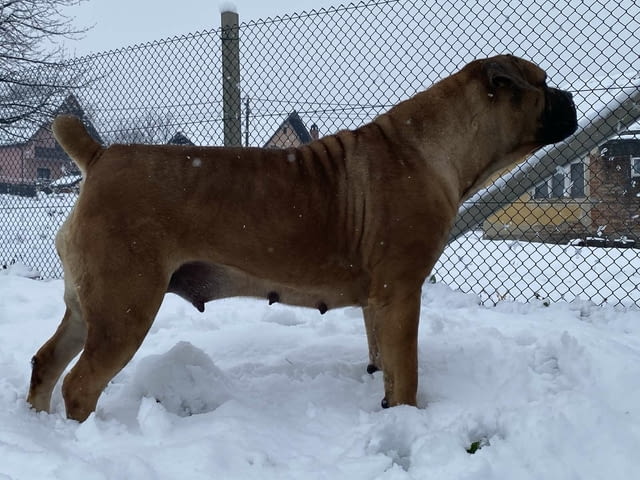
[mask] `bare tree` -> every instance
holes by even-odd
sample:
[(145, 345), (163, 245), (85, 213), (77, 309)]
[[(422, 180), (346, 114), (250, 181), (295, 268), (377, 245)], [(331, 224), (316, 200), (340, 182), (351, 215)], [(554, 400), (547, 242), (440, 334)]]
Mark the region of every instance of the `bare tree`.
[(177, 124), (174, 116), (171, 112), (161, 112), (148, 110), (143, 113), (121, 120), (116, 128), (112, 131), (108, 132), (104, 132), (104, 139), (107, 144), (116, 143), (133, 143), (162, 144), (168, 142), (172, 136), (176, 133)]
[(66, 15), (63, 9), (77, 5), (84, 0), (0, 0), (0, 131), (7, 136), (20, 136), (22, 131), (34, 123), (40, 123), (54, 112), (63, 96), (72, 88), (78, 86), (82, 75), (77, 68), (70, 68), (64, 59), (64, 48), (58, 41), (64, 38), (71, 38), (87, 30), (75, 28), (72, 24), (72, 18)]

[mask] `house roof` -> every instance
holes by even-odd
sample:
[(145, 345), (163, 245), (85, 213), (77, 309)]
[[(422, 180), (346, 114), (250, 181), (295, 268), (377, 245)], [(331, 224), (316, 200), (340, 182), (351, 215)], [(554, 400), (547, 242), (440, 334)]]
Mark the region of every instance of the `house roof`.
[(67, 175), (59, 178), (53, 181), (48, 185), (51, 187), (69, 187), (77, 185), (82, 179), (82, 175)]
[(640, 156), (640, 139), (631, 132), (622, 132), (618, 138), (610, 139), (600, 146), (602, 154), (606, 153), (604, 156), (605, 159), (614, 159), (615, 157), (626, 156), (631, 156), (636, 157)]
[(296, 132), (302, 143), (307, 143), (311, 142), (312, 138), (308, 130), (304, 124), (296, 111), (294, 111), (289, 115), (288, 120), (292, 127)]
[(268, 146), (271, 143), (279, 132), (288, 124), (292, 127), (297, 136), (303, 144), (311, 142), (312, 138), (308, 130), (301, 119), (299, 115), (296, 111), (293, 111), (279, 126), (271, 137), (267, 141), (264, 146)]
[[(54, 117), (58, 115), (65, 114), (73, 115), (81, 119), (87, 129), (88, 133), (99, 143), (103, 143), (99, 133), (95, 128), (93, 124), (87, 116), (84, 110), (77, 99), (74, 94), (69, 94), (58, 108), (54, 111)], [(51, 122), (46, 125), (50, 129)]]
[(40, 134), (43, 129), (50, 131), (52, 121), (57, 115), (66, 114), (74, 115), (82, 120), (91, 136), (97, 141), (102, 143), (101, 137), (81, 106), (75, 95), (69, 94), (60, 105), (53, 113), (52, 120), (39, 125), (31, 135), (25, 141), (3, 143), (0, 147), (21, 146), (28, 143)]
[(167, 143), (167, 144), (178, 145), (194, 145), (194, 144), (183, 132), (177, 131), (171, 138)]

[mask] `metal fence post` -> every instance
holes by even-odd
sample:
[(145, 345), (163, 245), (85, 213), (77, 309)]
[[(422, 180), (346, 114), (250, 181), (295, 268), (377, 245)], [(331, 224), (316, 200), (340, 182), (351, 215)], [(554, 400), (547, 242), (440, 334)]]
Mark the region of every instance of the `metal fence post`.
[(224, 146), (241, 146), (241, 124), (240, 71), (239, 48), (239, 17), (236, 12), (224, 11), (221, 14), (222, 68), (223, 104)]

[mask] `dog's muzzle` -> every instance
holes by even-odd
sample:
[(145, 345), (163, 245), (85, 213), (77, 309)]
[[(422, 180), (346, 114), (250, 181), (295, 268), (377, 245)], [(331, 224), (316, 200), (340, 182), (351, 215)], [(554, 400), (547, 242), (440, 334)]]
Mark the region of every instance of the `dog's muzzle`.
[(540, 138), (546, 144), (551, 144), (563, 140), (574, 133), (577, 129), (577, 114), (572, 94), (565, 91), (553, 88), (546, 88), (546, 99)]

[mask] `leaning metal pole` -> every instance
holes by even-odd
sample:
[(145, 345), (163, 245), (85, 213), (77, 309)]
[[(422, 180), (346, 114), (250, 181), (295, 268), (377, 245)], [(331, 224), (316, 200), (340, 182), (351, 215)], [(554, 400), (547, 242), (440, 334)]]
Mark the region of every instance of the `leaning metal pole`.
[(513, 203), (542, 180), (551, 176), (557, 167), (566, 165), (585, 156), (594, 148), (628, 127), (640, 118), (640, 83), (637, 76), (634, 85), (622, 88), (620, 93), (611, 101), (602, 108), (589, 112), (579, 123), (578, 131), (563, 143), (557, 144), (538, 151), (517, 168), (503, 176), (490, 186), (476, 193), (460, 207), (449, 241), (451, 242), (468, 231), (475, 228), (491, 215), (505, 206)]

